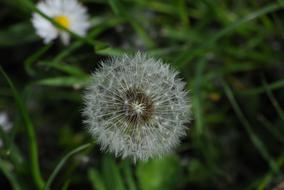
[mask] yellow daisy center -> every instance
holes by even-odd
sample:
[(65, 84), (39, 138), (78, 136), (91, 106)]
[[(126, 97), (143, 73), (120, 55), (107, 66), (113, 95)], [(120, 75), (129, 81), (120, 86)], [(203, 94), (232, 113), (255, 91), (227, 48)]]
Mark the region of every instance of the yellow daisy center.
[(58, 15), (60, 16), (56, 16), (53, 18), (55, 22), (56, 22), (62, 26), (66, 28), (69, 28), (70, 26), (70, 20), (68, 19), (69, 18), (63, 15)]

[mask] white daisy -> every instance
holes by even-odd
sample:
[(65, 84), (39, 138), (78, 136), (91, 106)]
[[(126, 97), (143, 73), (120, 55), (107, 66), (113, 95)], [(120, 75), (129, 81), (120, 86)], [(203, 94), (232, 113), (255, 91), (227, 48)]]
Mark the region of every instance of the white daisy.
[[(54, 19), (54, 21), (63, 26), (67, 28), (73, 32), (81, 36), (85, 36), (87, 31), (90, 26), (89, 18), (87, 13), (87, 9), (80, 4), (77, 0), (45, 0), (37, 4), (37, 8), (49, 17)], [(32, 22), (36, 30), (36, 32), (40, 37), (44, 39), (44, 43), (48, 43), (55, 39), (59, 36), (64, 44), (67, 45), (70, 40), (70, 36), (67, 32), (62, 30), (55, 26), (49, 21), (37, 13), (33, 13)]]

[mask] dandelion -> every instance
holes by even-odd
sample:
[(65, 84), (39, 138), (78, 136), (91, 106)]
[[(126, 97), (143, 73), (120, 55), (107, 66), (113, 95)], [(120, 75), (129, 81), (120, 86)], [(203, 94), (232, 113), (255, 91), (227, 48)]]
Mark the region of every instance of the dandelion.
[[(77, 0), (45, 0), (37, 4), (37, 8), (45, 14), (51, 18), (57, 23), (62, 26), (77, 34), (81, 36), (85, 36), (87, 31), (90, 26), (89, 17), (88, 17), (86, 8), (81, 5)], [(60, 37), (63, 43), (66, 45), (70, 42), (70, 35), (65, 31), (54, 26), (51, 22), (47, 20), (37, 13), (34, 13), (32, 17), (32, 23), (36, 30), (36, 32), (40, 37), (44, 39), (44, 43), (49, 43), (58, 37)]]
[(179, 144), (180, 137), (185, 135), (186, 124), (190, 119), (190, 106), (185, 88), (185, 83), (180, 80), (177, 76), (178, 73), (174, 71), (160, 60), (153, 59), (142, 53), (138, 53), (132, 57), (125, 55), (119, 58), (114, 58), (101, 64), (101, 68), (93, 75), (93, 80), (85, 94), (85, 107), (83, 113), (87, 127), (92, 136), (96, 138), (102, 149), (114, 153), (116, 156), (129, 157), (135, 160), (146, 160), (155, 156), (160, 157), (164, 154), (172, 151), (175, 146)]

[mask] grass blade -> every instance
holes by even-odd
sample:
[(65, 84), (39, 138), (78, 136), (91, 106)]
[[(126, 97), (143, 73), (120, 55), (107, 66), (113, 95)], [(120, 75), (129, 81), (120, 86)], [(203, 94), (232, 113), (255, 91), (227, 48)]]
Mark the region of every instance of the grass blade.
[(267, 83), (265, 88), (264, 86), (252, 89), (242, 92), (239, 93), (242, 95), (254, 95), (266, 92), (266, 90), (270, 90), (270, 91), (279, 89), (284, 88), (284, 81), (283, 79), (278, 81), (268, 84)]
[(51, 44), (53, 43), (49, 44), (40, 48), (33, 54), (27, 59), (26, 60), (24, 63), (26, 72), (32, 76), (36, 73), (35, 72), (32, 68), (32, 64), (33, 64), (42, 56), (51, 48), (53, 44)]
[(36, 84), (40, 85), (53, 86), (63, 86), (80, 87), (86, 85), (89, 81), (89, 77), (78, 77), (60, 76), (58, 77), (48, 78), (37, 81)]
[(103, 159), (103, 164), (102, 162), (103, 167), (102, 169), (105, 182), (106, 185), (108, 190), (126, 190), (125, 186), (123, 182), (122, 178), (118, 165), (115, 163), (113, 158), (108, 155), (106, 155)]
[(238, 117), (245, 128), (246, 131), (249, 136), (249, 137), (252, 142), (263, 158), (263, 159), (267, 161), (272, 171), (277, 172), (279, 171), (279, 169), (274, 160), (272, 159), (267, 150), (265, 147), (264, 143), (257, 137), (253, 131), (249, 122), (244, 115), (236, 101), (234, 96), (229, 86), (224, 82), (223, 85), (225, 92), (225, 93), (229, 100), (237, 116)]
[(44, 189), (47, 190), (49, 190), (52, 183), (57, 175), (64, 165), (68, 160), (69, 159), (74, 155), (90, 147), (91, 145), (91, 143), (89, 143), (78, 147), (67, 154), (63, 157), (57, 165), (48, 179)]
[(26, 127), (27, 132), (28, 136), (29, 148), (29, 154), (31, 163), (30, 166), (31, 171), (35, 184), (38, 188), (38, 189), (42, 189), (44, 185), (44, 181), (41, 175), (39, 164), (38, 151), (38, 149), (36, 139), (36, 135), (34, 129), (34, 127), (28, 114), (27, 108), (25, 106), (20, 96), (9, 77), (8, 76), (4, 71), (0, 65), (0, 72), (4, 77), (10, 87), (19, 109)]
[(9, 167), (10, 165), (12, 168), (11, 164), (5, 161), (0, 159), (0, 171), (1, 169), (3, 173), (7, 178), (12, 186), (14, 190), (21, 190), (21, 187), (16, 177), (13, 173)]
[(88, 172), (88, 177), (91, 182), (92, 186), (94, 190), (106, 190), (105, 184), (104, 183), (99, 173), (96, 169), (90, 169)]
[(177, 63), (178, 68), (182, 68), (183, 66), (194, 58), (203, 55), (218, 42), (218, 40), (232, 32), (242, 25), (251, 21), (259, 17), (278, 10), (282, 8), (284, 5), (280, 3), (276, 2), (278, 3), (273, 3), (269, 5), (246, 16), (240, 19), (221, 30), (214, 35), (210, 37), (209, 38), (206, 42), (199, 47), (194, 50), (189, 54), (190, 50), (187, 48), (178, 56), (175, 62)]
[(115, 14), (120, 16), (129, 22), (134, 29), (137, 33), (144, 41), (146, 45), (150, 48), (154, 47), (155, 45), (155, 44), (151, 38), (141, 25), (141, 23), (140, 23), (130, 15), (128, 13), (121, 4), (121, 2), (117, 0), (108, 0), (109, 4), (110, 5), (112, 9)]
[(284, 113), (283, 109), (282, 109), (277, 101), (273, 95), (271, 91), (268, 87), (267, 83), (265, 79), (263, 79), (262, 82), (265, 89), (266, 93), (268, 96), (271, 102), (280, 118), (284, 121)]
[(133, 173), (131, 169), (131, 162), (130, 162), (127, 160), (123, 162), (123, 169), (124, 175), (126, 179), (126, 184), (127, 182), (128, 188), (126, 188), (130, 190), (134, 190), (138, 189), (136, 187), (135, 181), (133, 175)]
[(257, 118), (260, 122), (271, 134), (274, 138), (276, 140), (284, 145), (284, 138), (280, 131), (280, 130), (277, 129), (276, 126), (275, 127), (272, 123), (271, 124), (269, 120), (262, 115), (259, 115), (261, 116), (257, 116), (259, 117)]
[(198, 61), (197, 67), (195, 72), (195, 76), (193, 92), (192, 100), (193, 110), (194, 110), (193, 112), (195, 117), (197, 134), (198, 136), (202, 134), (203, 132), (203, 125), (204, 123), (202, 115), (201, 94), (202, 76), (205, 64), (206, 64), (206, 61), (204, 59), (199, 62)]

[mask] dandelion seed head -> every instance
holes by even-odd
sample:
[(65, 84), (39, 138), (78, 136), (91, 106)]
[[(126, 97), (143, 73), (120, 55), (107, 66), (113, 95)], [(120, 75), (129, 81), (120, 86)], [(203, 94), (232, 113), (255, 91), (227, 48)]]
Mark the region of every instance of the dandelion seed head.
[(173, 150), (174, 147), (179, 144), (181, 136), (185, 135), (186, 123), (190, 122), (190, 111), (191, 105), (188, 98), (188, 94), (185, 90), (185, 84), (181, 79), (177, 77), (178, 73), (165, 64), (160, 60), (153, 59), (142, 53), (138, 53), (134, 56), (128, 56), (126, 55), (103, 62), (100, 69), (93, 74), (93, 79), (85, 94), (85, 107), (83, 113), (88, 130), (101, 146), (102, 149), (113, 153), (117, 156), (129, 157), (135, 160), (146, 160), (153, 157), (158, 157)]

